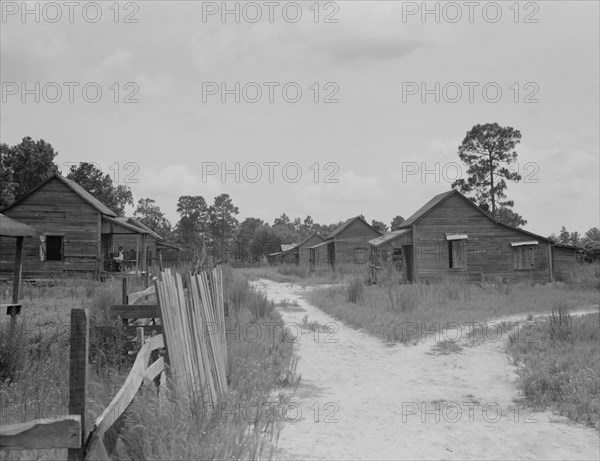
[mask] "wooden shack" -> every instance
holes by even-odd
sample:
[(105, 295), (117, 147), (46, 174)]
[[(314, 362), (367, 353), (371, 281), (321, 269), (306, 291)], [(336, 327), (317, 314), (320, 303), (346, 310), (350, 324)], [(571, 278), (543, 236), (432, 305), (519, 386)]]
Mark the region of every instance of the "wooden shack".
[(370, 253), (370, 262), (372, 269), (372, 280), (376, 280), (376, 271), (386, 265), (393, 266), (396, 271), (399, 272), (402, 278), (408, 281), (412, 281), (412, 275), (411, 271), (407, 271), (407, 267), (414, 266), (411, 259), (413, 254), (411, 233), (411, 229), (399, 229), (391, 232), (371, 240), (368, 242), (371, 248)]
[(313, 233), (301, 241), (300, 243), (292, 245), (290, 248), (283, 252), (283, 262), (289, 264), (304, 265), (308, 265), (310, 260), (310, 253), (309, 248), (325, 241), (325, 239), (317, 233)]
[(555, 279), (555, 246), (553, 242), (542, 236), (498, 222), (491, 216), (458, 191), (452, 190), (435, 196), (405, 221), (400, 228), (381, 239), (375, 239), (370, 242), (371, 246), (372, 263), (377, 266), (383, 264), (389, 255), (400, 254), (402, 261), (402, 272), (405, 280), (422, 282), (439, 281), (448, 278), (460, 278), (472, 281), (479, 281), (483, 279), (498, 278), (504, 281), (529, 281), (537, 283), (546, 283)]
[[(117, 248), (114, 247), (115, 236), (130, 234), (138, 236), (141, 240), (147, 233), (140, 228), (118, 220), (116, 214), (76, 183), (56, 173), (1, 212), (5, 215), (35, 228), (38, 233), (38, 238), (25, 241), (23, 247), (23, 275), (28, 277), (51, 276), (77, 274), (99, 274), (112, 259)], [(0, 243), (3, 255), (0, 265), (0, 274), (12, 271), (11, 265), (7, 265), (3, 261), (14, 257), (14, 243), (6, 241), (6, 237), (0, 237)]]
[(342, 263), (359, 264), (367, 264), (369, 261), (369, 246), (368, 241), (383, 235), (379, 231), (365, 221), (361, 216), (358, 216), (347, 220), (327, 236), (324, 242), (311, 247), (310, 252), (309, 261), (311, 268), (324, 264), (330, 265), (334, 271), (337, 265)]
[(280, 244), (278, 247), (278, 251), (268, 254), (267, 257), (268, 263), (276, 265), (287, 263), (292, 261), (291, 255), (288, 259), (288, 252), (292, 250), (296, 245), (295, 243), (289, 243), (287, 244)]

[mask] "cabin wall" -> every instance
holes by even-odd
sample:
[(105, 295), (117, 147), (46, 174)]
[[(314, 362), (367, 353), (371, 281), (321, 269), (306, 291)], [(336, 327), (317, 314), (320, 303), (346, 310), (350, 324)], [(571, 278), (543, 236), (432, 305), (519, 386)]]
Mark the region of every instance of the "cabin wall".
[[(416, 243), (415, 254), (417, 273), (417, 281), (437, 281), (447, 278), (464, 278), (471, 281), (480, 281), (482, 277), (500, 277), (509, 281), (532, 281), (536, 283), (546, 283), (551, 281), (549, 262), (549, 244), (545, 241), (497, 224), (487, 218), (467, 203), (460, 197), (455, 195), (449, 198), (419, 221), (415, 226)], [(449, 268), (448, 244), (445, 233), (463, 233), (469, 235), (466, 244), (466, 268)], [(529, 240), (537, 240), (539, 244), (534, 246), (534, 270), (515, 270), (515, 250), (510, 243)]]
[(309, 248), (313, 246), (324, 242), (324, 239), (317, 235), (313, 235), (313, 236), (300, 246), (297, 248), (298, 254), (297, 260), (299, 265), (308, 265), (310, 258), (310, 253)]
[(394, 264), (393, 260), (393, 254), (396, 249), (402, 250), (402, 262), (399, 266), (399, 275), (402, 280), (408, 280), (407, 273), (407, 263), (404, 245), (412, 245), (412, 234), (409, 232), (385, 244), (378, 246), (380, 247), (371, 246), (370, 253), (370, 263), (381, 268), (385, 268)]
[(556, 281), (564, 282), (570, 280), (571, 274), (575, 269), (578, 263), (576, 257), (576, 250), (572, 249), (555, 246), (554, 248), (555, 276)]
[[(73, 272), (93, 272), (97, 270), (98, 252), (100, 239), (99, 228), (100, 213), (80, 197), (58, 179), (53, 179), (29, 196), (13, 207), (3, 212), (5, 215), (32, 226), (41, 234), (63, 235), (63, 261), (40, 261), (40, 237), (24, 239), (23, 252), (23, 277), (61, 275)], [(0, 273), (12, 273), (14, 261), (15, 245), (15, 238), (0, 237), (0, 246), (2, 253), (0, 260)]]
[[(315, 267), (324, 266), (330, 263), (328, 257), (328, 246), (333, 245), (333, 241), (331, 244), (319, 245), (309, 249), (309, 263), (313, 263)], [(311, 258), (314, 258), (312, 262)]]
[(370, 248), (368, 241), (380, 236), (380, 234), (360, 220), (356, 220), (349, 226), (340, 233), (334, 237), (335, 245), (335, 263), (355, 263), (355, 249), (360, 248), (364, 250), (364, 263), (367, 264), (369, 262)]

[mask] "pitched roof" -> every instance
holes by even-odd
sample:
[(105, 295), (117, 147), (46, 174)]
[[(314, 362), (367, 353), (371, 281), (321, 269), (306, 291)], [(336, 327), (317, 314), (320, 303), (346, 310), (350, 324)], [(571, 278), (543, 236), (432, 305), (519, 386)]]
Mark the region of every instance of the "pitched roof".
[(378, 247), (406, 234), (412, 230), (407, 228), (408, 229), (401, 229), (384, 234), (384, 235), (368, 241), (369, 244), (373, 246)]
[(380, 235), (382, 235), (382, 233), (376, 229), (366, 221), (360, 216), (356, 216), (348, 219), (328, 235), (327, 239), (335, 238), (334, 237), (342, 232), (352, 224), (356, 221), (361, 221)]
[(32, 189), (12, 204), (4, 209), (5, 210), (12, 208), (16, 205), (52, 180), (57, 179), (67, 186), (81, 198), (93, 207), (99, 212), (104, 215), (112, 217), (117, 217), (116, 213), (110, 209), (82, 187), (74, 181), (68, 179), (57, 173), (55, 173), (40, 185)]
[(293, 243), (291, 244), (281, 244), (281, 248), (282, 252), (286, 252), (296, 247), (298, 245)]
[[(303, 239), (300, 243), (292, 244), (293, 245), (285, 250), (282, 251), (290, 251), (297, 248), (302, 246), (305, 243), (315, 236), (322, 240), (320, 241), (322, 242), (326, 241), (325, 240), (321, 235), (316, 232)], [(285, 245), (282, 245), (282, 250), (284, 246)]]
[(146, 225), (140, 220), (136, 218), (132, 217), (119, 217), (118, 220), (126, 222), (145, 231), (153, 237), (158, 240), (164, 240), (164, 238)]
[(118, 225), (123, 227), (136, 233), (145, 234), (149, 234), (146, 230), (136, 226), (130, 223), (126, 220), (123, 220), (123, 218), (115, 218), (107, 216), (104, 216), (101, 218), (107, 221)]
[(30, 237), (36, 235), (36, 230), (32, 227), (26, 224), (20, 222), (2, 214), (0, 214), (0, 236), (19, 237)]
[(437, 206), (438, 206), (450, 197), (454, 195), (458, 196), (484, 216), (500, 226), (520, 232), (547, 242), (551, 240), (549, 238), (533, 233), (520, 228), (508, 225), (497, 220), (489, 213), (479, 207), (471, 200), (457, 190), (453, 190), (436, 195), (406, 220), (398, 229), (404, 229), (411, 226), (421, 219)]
[(327, 245), (332, 242), (329, 242), (325, 241), (325, 242), (320, 243), (310, 247), (308, 247), (313, 249), (326, 245)]
[(447, 198), (457, 191), (456, 190), (452, 190), (437, 195), (432, 198), (408, 218), (402, 224), (399, 228), (404, 228), (410, 226), (420, 219), (440, 203)]

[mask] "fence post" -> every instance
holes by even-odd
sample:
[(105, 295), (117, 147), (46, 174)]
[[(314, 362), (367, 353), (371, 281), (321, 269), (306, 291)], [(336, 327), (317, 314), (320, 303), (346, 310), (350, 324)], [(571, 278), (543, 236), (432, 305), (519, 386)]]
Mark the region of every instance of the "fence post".
[(127, 305), (128, 303), (127, 295), (128, 297), (127, 288), (127, 277), (125, 276), (122, 280), (122, 303), (123, 305)]
[(85, 424), (86, 414), (86, 393), (88, 369), (89, 335), (89, 317), (87, 309), (71, 309), (70, 362), (69, 387), (69, 415), (81, 415), (81, 448), (75, 449), (68, 449), (68, 461), (83, 461), (84, 457), (84, 447), (86, 436)]
[[(122, 280), (122, 304), (127, 306), (128, 302), (128, 289), (127, 285), (128, 283), (128, 279), (126, 275)], [(122, 324), (124, 325), (128, 325), (128, 319), (122, 319)]]

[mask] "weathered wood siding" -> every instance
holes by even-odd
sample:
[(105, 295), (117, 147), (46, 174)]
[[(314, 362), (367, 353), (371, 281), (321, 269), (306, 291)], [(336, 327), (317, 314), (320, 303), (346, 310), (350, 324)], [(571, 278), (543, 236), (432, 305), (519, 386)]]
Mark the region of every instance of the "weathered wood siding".
[(314, 248), (309, 249), (309, 264), (311, 258), (315, 258), (313, 262), (315, 267), (326, 265), (330, 263), (328, 256), (328, 247), (333, 245), (333, 242), (327, 244), (319, 244)]
[(407, 271), (406, 250), (407, 252), (406, 245), (412, 245), (413, 242), (412, 237), (412, 233), (409, 232), (398, 237), (393, 240), (378, 247), (371, 247), (370, 263), (381, 268), (393, 265), (392, 257), (395, 249), (402, 249), (402, 263), (400, 266), (400, 275), (403, 280), (408, 280)]
[(576, 257), (576, 249), (555, 246), (554, 249), (555, 277), (556, 281), (569, 281), (572, 273), (575, 269), (578, 263)]
[(319, 244), (324, 242), (324, 239), (317, 235), (313, 235), (305, 242), (293, 250), (297, 253), (297, 260), (298, 264), (303, 265), (308, 265), (310, 257), (309, 247)]
[[(549, 262), (549, 243), (513, 229), (496, 224), (466, 202), (458, 194), (450, 197), (415, 224), (415, 253), (417, 276), (417, 281), (434, 281), (446, 278), (463, 277), (472, 281), (480, 281), (482, 275), (489, 277), (501, 277), (511, 281), (533, 281), (537, 283), (551, 282)], [(466, 249), (466, 268), (449, 268), (448, 244), (445, 233), (467, 234)], [(540, 243), (535, 245), (534, 270), (515, 270), (515, 251), (510, 242), (519, 242), (536, 240)]]
[(369, 262), (370, 249), (369, 240), (380, 236), (380, 234), (362, 221), (357, 219), (333, 238), (335, 245), (335, 263), (355, 263), (355, 249), (360, 248), (364, 249), (364, 258), (365, 264)]
[[(66, 274), (70, 272), (87, 271), (94, 272), (97, 268), (97, 261), (100, 238), (99, 229), (100, 213), (70, 189), (58, 179), (52, 179), (42, 187), (13, 207), (3, 212), (5, 215), (32, 226), (41, 234), (64, 235), (63, 252), (63, 261), (40, 261), (40, 238), (28, 238), (24, 240), (23, 255), (23, 277), (29, 277)], [(0, 258), (0, 273), (12, 273), (15, 248), (14, 238), (1, 237), (0, 241), (2, 254)]]

